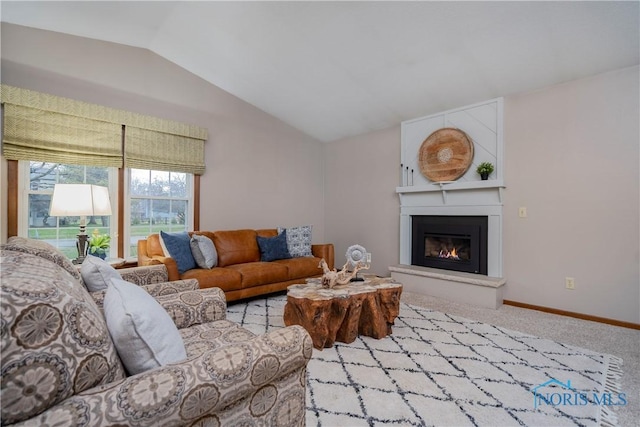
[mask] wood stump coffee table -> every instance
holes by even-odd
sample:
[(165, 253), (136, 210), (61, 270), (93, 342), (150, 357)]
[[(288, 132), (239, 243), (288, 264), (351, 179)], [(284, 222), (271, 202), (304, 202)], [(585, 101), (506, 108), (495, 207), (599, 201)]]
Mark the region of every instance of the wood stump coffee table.
[(306, 284), (289, 285), (287, 293), (287, 302), (284, 308), (284, 325), (302, 325), (312, 337), (314, 347), (318, 349), (329, 348), (337, 341), (348, 343), (353, 342), (359, 334), (379, 339), (391, 334), (394, 321), (398, 315), (402, 285), (389, 278), (379, 278), (375, 276), (365, 276), (365, 281), (353, 282), (330, 289), (322, 287), (320, 278), (308, 279)]

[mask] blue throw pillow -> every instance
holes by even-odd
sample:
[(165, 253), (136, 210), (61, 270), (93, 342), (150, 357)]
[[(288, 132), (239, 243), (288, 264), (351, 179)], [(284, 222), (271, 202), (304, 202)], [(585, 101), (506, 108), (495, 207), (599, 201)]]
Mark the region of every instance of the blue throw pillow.
[(160, 231), (161, 238), (171, 257), (176, 261), (179, 273), (182, 274), (187, 271), (196, 268), (197, 265), (191, 251), (190, 241), (190, 237), (187, 232), (167, 233), (163, 231)]
[(266, 237), (257, 236), (257, 241), (260, 249), (261, 257), (261, 261), (272, 261), (280, 259), (288, 259), (292, 257), (288, 250), (287, 243), (286, 231), (284, 231), (277, 236), (268, 238)]

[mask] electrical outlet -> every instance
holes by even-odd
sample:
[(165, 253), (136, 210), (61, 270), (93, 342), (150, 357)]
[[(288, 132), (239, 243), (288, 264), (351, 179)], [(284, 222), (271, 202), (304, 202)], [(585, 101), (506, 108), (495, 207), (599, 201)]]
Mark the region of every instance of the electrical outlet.
[(527, 208), (525, 207), (520, 207), (518, 213), (520, 218), (526, 218), (527, 216)]
[(565, 285), (567, 289), (574, 290), (575, 288), (575, 279), (571, 277), (566, 277), (565, 280)]
[(371, 263), (371, 253), (366, 253), (366, 261), (367, 263)]

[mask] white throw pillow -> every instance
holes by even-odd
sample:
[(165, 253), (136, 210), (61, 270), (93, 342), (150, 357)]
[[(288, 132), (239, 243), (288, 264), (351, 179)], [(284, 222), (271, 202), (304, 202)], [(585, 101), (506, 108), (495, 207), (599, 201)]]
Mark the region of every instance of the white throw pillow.
[(202, 268), (210, 269), (216, 266), (218, 258), (215, 246), (212, 240), (206, 236), (193, 234), (191, 238), (190, 245), (192, 254), (198, 266)]
[(81, 265), (80, 273), (87, 289), (91, 292), (95, 292), (105, 290), (109, 287), (112, 278), (113, 279), (123, 280), (121, 276), (111, 265), (101, 258), (95, 256), (89, 255), (85, 259)]
[(159, 303), (149, 294), (141, 288), (124, 280), (112, 279), (104, 298), (104, 310), (107, 326), (120, 358), (129, 374), (135, 374), (164, 365), (184, 360), (187, 356), (183, 340), (175, 324), (169, 315)]

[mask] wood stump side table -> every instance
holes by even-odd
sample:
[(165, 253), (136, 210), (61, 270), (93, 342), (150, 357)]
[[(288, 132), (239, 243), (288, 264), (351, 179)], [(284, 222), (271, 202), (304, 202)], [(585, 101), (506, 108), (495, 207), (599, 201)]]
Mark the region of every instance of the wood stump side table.
[(332, 289), (323, 288), (319, 278), (307, 279), (307, 283), (292, 285), (287, 288), (287, 302), (284, 308), (284, 325), (301, 325), (310, 333), (315, 348), (320, 349), (332, 347), (335, 341), (350, 343), (354, 341), (359, 334), (379, 339), (392, 333), (392, 326), (399, 313), (399, 307), (402, 285), (389, 278), (380, 278), (373, 276), (365, 276), (365, 282), (352, 282), (346, 285), (337, 286)]

